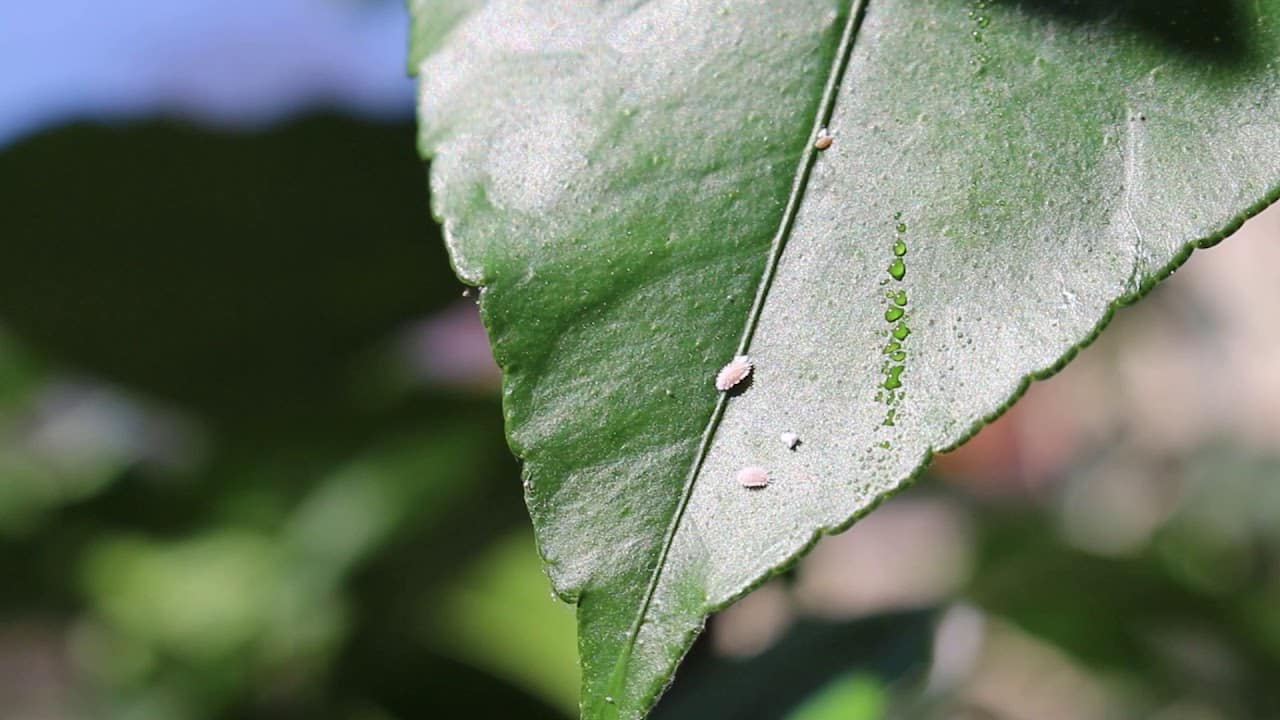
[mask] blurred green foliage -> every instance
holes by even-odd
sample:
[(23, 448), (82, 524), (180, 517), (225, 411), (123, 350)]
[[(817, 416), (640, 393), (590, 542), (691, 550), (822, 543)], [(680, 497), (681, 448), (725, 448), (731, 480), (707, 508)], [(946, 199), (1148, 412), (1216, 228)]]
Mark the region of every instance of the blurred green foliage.
[(885, 690), (877, 678), (854, 674), (837, 679), (822, 689), (797, 710), (788, 716), (788, 720), (876, 720), (883, 717), (886, 710)]
[[(431, 598), (522, 517), (517, 474), (503, 444), (496, 398), (415, 379), (396, 352), (406, 325), (440, 310), (459, 295), (428, 212), (423, 170), (412, 154), (413, 128), (318, 117), (257, 135), (223, 135), (167, 123), (112, 128), (76, 127), (39, 136), (0, 155), (0, 187), (7, 206), (0, 223), (0, 470), (0, 612), (7, 623), (54, 623), (69, 663), (64, 713), (69, 716), (190, 718), (416, 716), (440, 703), (424, 674), (466, 681), (498, 707), (527, 708), (529, 717), (550, 712), (531, 695), (450, 660), (413, 630)], [(417, 676), (390, 687), (387, 669), (408, 644)], [(371, 654), (356, 638), (399, 637)], [(524, 543), (525, 570), (539, 568), (532, 546)], [(0, 692), (0, 705), (21, 714), (23, 706)], [(362, 671), (335, 675), (359, 654)]]
[[(1280, 540), (1274, 520), (1280, 516), (1280, 463), (1243, 447), (1216, 443), (1190, 449), (1168, 469), (1167, 483), (1179, 490), (1167, 517), (1144, 543), (1124, 553), (1104, 555), (1081, 548), (1053, 530), (1061, 518), (1053, 509), (989, 507), (981, 518), (983, 558), (969, 592), (975, 601), (990, 612), (1012, 620), (1023, 629), (1070, 654), (1114, 690), (1135, 718), (1152, 716), (1161, 706), (1188, 700), (1212, 709), (1222, 718), (1280, 718), (1280, 693), (1273, 684), (1280, 672)], [(1088, 467), (1065, 485), (1090, 481)]]
[(925, 611), (848, 621), (808, 619), (795, 623), (784, 636), (763, 653), (745, 660), (715, 658), (702, 646), (695, 646), (674, 685), (651, 715), (656, 720), (688, 720), (717, 717), (764, 720), (768, 718), (810, 720), (839, 716), (851, 720), (882, 715), (867, 715), (868, 708), (879, 709), (885, 705), (890, 682), (905, 686), (912, 684), (912, 675), (923, 670), (929, 653), (932, 613)]

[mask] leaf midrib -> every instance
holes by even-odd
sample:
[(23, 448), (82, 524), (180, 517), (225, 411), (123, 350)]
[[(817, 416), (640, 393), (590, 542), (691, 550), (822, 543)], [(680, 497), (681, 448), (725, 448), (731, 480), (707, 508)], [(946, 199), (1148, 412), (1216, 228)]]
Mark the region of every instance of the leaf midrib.
[[(853, 46), (869, 0), (851, 0), (848, 17), (837, 48), (813, 125), (807, 139), (778, 229), (772, 240), (769, 257), (735, 354), (745, 354), (755, 333), (761, 313), (803, 199), (819, 151), (814, 144), (818, 132), (827, 126), (833, 114), (837, 96), (852, 54)], [(619, 696), (636, 640), (653, 600), (671, 548), (692, 495), (693, 487), (705, 461), (729, 400), (728, 393), (722, 393), (705, 428), (695, 457), (681, 492), (680, 501), (666, 531), (658, 558), (651, 575), (640, 610), (626, 637), (626, 643), (607, 684), (607, 696)]]

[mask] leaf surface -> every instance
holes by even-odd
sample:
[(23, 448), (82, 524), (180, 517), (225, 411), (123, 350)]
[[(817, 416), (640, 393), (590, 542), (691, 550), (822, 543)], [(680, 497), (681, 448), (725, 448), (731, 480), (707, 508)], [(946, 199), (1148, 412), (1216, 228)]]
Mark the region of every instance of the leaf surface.
[[(1223, 3), (1074, 0), (932, 0), (559, 3), (492, 0), (450, 16), (448, 31), (428, 33), (430, 1), (415, 2), (422, 152), (432, 158), (433, 195), (457, 272), (481, 290), (483, 314), (505, 375), (504, 404), (511, 446), (525, 462), (527, 500), (556, 591), (578, 603), (584, 718), (642, 717), (711, 611), (724, 606), (794, 560), (823, 533), (840, 530), (917, 474), (934, 451), (958, 444), (1012, 401), (1033, 377), (1053, 372), (1101, 329), (1115, 307), (1138, 297), (1200, 246), (1212, 244), (1276, 196), (1280, 172), (1280, 0)], [(711, 381), (720, 366), (743, 351), (756, 362), (750, 384), (740, 392), (718, 396)], [(765, 490), (745, 490), (734, 477), (747, 464), (767, 468), (773, 481)], [(835, 139), (826, 151), (812, 145), (825, 126)], [(794, 450), (779, 439), (785, 431), (801, 438)]]

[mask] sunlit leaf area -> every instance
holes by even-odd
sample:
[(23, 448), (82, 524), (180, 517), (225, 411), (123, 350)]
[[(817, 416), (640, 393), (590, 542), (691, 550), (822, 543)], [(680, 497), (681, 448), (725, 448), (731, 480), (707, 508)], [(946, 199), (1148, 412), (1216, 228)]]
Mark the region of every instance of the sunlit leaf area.
[[(400, 0), (123, 0), (111, 3), (0, 2), (0, 718), (11, 720), (577, 718), (581, 678), (574, 610), (551, 591), (524, 502), (520, 468), (505, 441), (500, 378), (474, 300), (451, 268), (416, 147), (414, 83), (405, 74), (410, 18)], [(709, 621), (650, 715), (657, 720), (1111, 720), (1268, 720), (1280, 714), (1280, 286), (1280, 210), (1271, 209), (1189, 262), (1140, 302), (1120, 310), (1100, 338), (959, 449), (939, 456), (916, 483)]]

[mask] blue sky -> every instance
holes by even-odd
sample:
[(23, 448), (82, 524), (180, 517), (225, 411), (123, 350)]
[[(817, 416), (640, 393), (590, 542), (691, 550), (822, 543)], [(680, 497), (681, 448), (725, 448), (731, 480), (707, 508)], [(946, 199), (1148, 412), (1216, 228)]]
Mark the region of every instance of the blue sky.
[(49, 0), (0, 0), (0, 146), (48, 126), (81, 119), (120, 120), (150, 116), (182, 117), (214, 125), (252, 127), (271, 123), (309, 109), (332, 108), (385, 119), (411, 116), (414, 89), (404, 70), (408, 21), (402, 0)]

